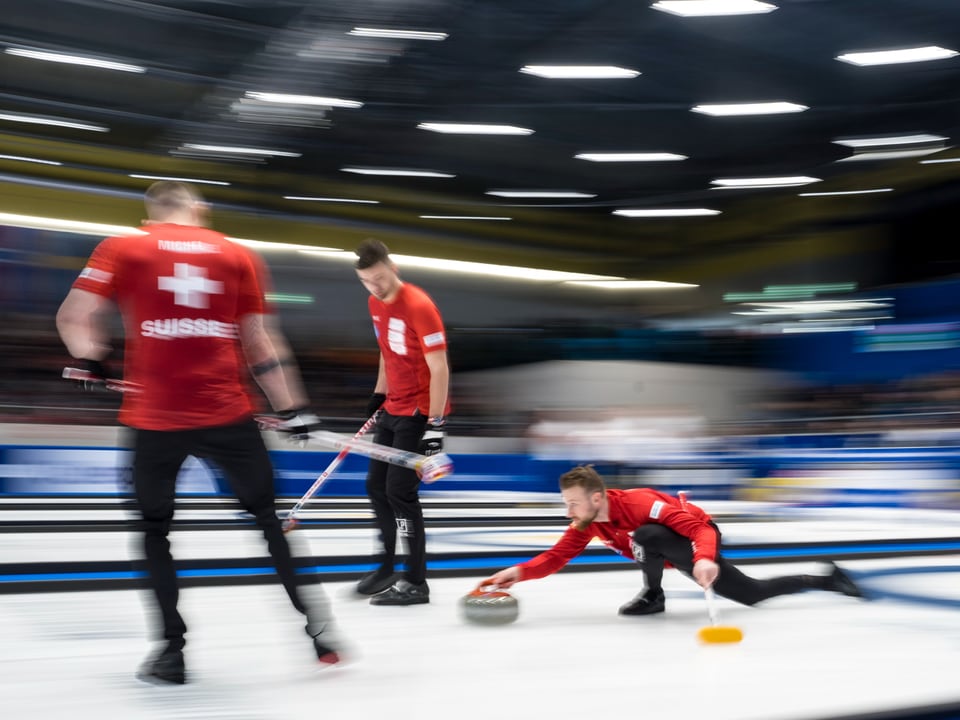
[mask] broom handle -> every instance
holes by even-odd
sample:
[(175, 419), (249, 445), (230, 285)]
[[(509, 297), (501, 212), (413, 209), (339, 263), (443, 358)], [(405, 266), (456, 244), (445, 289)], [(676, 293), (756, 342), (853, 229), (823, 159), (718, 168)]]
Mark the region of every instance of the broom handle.
[(712, 625), (716, 626), (718, 623), (714, 599), (714, 592), (712, 587), (704, 588), (704, 593), (708, 610), (709, 617)]
[[(713, 627), (718, 625), (714, 593), (712, 586), (704, 589), (704, 593), (710, 620)], [(687, 491), (681, 490), (677, 493), (682, 509), (687, 510)]]

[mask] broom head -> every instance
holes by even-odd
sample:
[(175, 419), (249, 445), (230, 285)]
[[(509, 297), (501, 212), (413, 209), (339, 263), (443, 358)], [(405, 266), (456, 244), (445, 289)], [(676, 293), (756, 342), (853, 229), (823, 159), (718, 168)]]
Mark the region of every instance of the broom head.
[(718, 625), (701, 628), (698, 633), (698, 637), (700, 641), (707, 644), (738, 643), (742, 641), (743, 637), (743, 633), (740, 628), (729, 626), (719, 626)]

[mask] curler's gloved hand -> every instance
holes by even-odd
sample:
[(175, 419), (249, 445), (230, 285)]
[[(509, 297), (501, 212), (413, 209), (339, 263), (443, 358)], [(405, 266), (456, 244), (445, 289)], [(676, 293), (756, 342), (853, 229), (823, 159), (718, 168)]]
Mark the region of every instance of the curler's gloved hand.
[(87, 391), (99, 391), (108, 389), (107, 384), (108, 380), (112, 379), (109, 371), (102, 361), (86, 359), (81, 359), (81, 368), (89, 373), (88, 377), (82, 380), (78, 380), (78, 386)]
[(275, 430), (286, 434), (289, 441), (304, 447), (309, 439), (310, 432), (319, 428), (321, 424), (320, 418), (306, 407), (300, 407), (278, 412), (277, 414), (281, 421)]
[(420, 442), (418, 450), (420, 454), (427, 456), (432, 456), (441, 453), (444, 447), (445, 429), (446, 420), (442, 417), (432, 417), (428, 421), (424, 434)]
[(386, 399), (386, 395), (383, 393), (378, 393), (374, 392), (370, 397), (366, 406), (365, 415), (366, 418), (372, 417), (383, 405)]

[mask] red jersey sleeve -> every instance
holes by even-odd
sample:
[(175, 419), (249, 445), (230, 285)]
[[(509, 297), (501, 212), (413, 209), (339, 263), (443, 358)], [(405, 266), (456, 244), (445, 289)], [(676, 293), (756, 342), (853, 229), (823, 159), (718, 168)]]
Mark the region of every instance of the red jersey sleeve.
[(552, 548), (519, 565), (522, 580), (529, 580), (541, 578), (556, 572), (584, 550), (593, 537), (590, 533), (576, 529), (571, 525)]
[(251, 251), (245, 251), (241, 260), (242, 270), (239, 288), (237, 313), (238, 317), (250, 314), (265, 314), (273, 311), (266, 299), (265, 295), (270, 286), (270, 277), (269, 272), (265, 264), (259, 256)]
[(411, 323), (413, 328), (420, 340), (421, 349), (424, 354), (446, 349), (447, 345), (444, 325), (440, 312), (432, 300), (425, 296), (422, 302), (417, 303), (412, 309), (411, 316)]
[(119, 238), (106, 238), (97, 245), (80, 274), (71, 287), (110, 298), (114, 295), (116, 287), (117, 256), (119, 248), (118, 242)]

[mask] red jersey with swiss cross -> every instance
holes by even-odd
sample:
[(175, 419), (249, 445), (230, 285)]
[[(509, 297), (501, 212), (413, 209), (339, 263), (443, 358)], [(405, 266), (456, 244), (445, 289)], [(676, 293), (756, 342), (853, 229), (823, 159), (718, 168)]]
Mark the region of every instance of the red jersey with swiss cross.
[(118, 420), (127, 426), (149, 430), (170, 430), (209, 427), (234, 423), (250, 415), (254, 409), (246, 363), (239, 342), (238, 322), (244, 315), (266, 313), (263, 286), (267, 272), (256, 255), (217, 232), (201, 227), (161, 223), (142, 226), (143, 235), (111, 237), (100, 242), (72, 287), (113, 299), (119, 308), (125, 328), (124, 378), (140, 391), (124, 393)]
[(384, 404), (385, 411), (393, 415), (412, 416), (419, 410), (422, 415), (429, 415), (429, 396), (430, 372), (425, 360), (425, 354), (446, 350), (446, 335), (440, 312), (425, 291), (409, 283), (403, 283), (396, 298), (388, 304), (370, 294), (368, 305), (379, 347), (383, 358), (387, 384), (387, 398)]
[(692, 503), (681, 504), (679, 498), (647, 488), (634, 488), (625, 490), (607, 489), (609, 521), (591, 523), (585, 530), (579, 530), (571, 524), (553, 547), (519, 566), (522, 580), (542, 578), (557, 571), (582, 552), (593, 538), (598, 539), (613, 550), (633, 561), (632, 532), (648, 522), (661, 524), (690, 539), (693, 549), (693, 560), (708, 559), (716, 562), (718, 554), (717, 534), (707, 513)]

